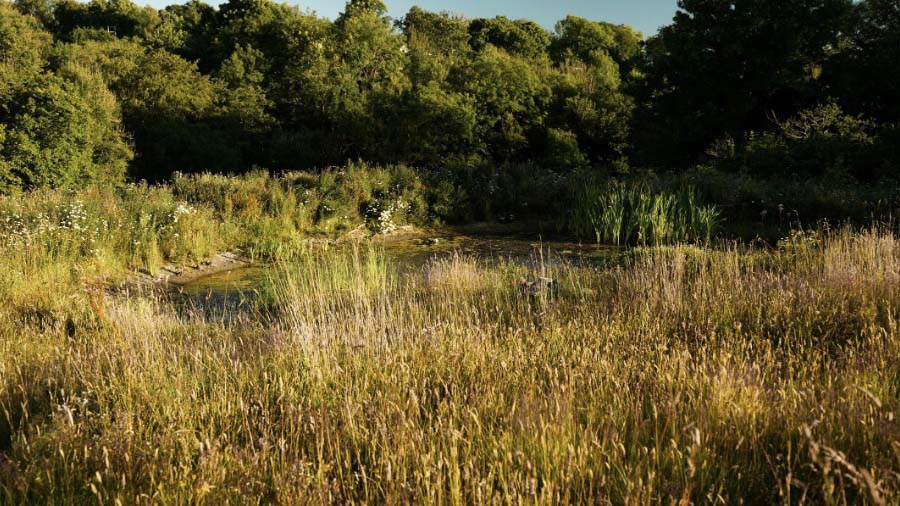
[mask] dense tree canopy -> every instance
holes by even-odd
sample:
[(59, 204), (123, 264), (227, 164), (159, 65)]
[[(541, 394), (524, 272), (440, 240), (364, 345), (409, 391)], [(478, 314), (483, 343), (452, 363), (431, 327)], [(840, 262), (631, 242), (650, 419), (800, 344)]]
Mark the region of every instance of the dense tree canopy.
[(101, 78), (87, 69), (79, 67), (65, 67), (55, 74), (43, 74), (33, 80), (15, 96), (0, 137), (0, 190), (8, 191), (13, 188), (38, 186), (70, 188), (93, 183), (110, 184), (123, 180), (131, 153), (119, 127), (119, 113), (115, 99), (105, 86)]
[[(474, 19), (414, 7), (401, 19), (391, 20), (381, 0), (351, 0), (334, 22), (274, 0), (229, 0), (216, 8), (195, 0), (157, 10), (124, 0), (17, 0), (15, 4), (0, 0), (0, 165), (4, 187), (67, 186), (121, 180), (126, 167), (138, 178), (163, 179), (174, 171), (242, 171), (257, 165), (275, 170), (320, 167), (353, 159), (405, 163), (425, 169), (450, 165), (492, 169), (508, 163), (530, 160), (555, 170), (643, 165), (674, 169), (712, 157), (740, 170), (773, 171), (762, 159), (790, 152), (792, 170), (806, 173), (839, 168), (867, 178), (896, 176), (893, 158), (900, 106), (896, 90), (900, 57), (900, 8), (895, 0), (681, 0), (674, 22), (647, 40), (629, 27), (568, 15), (550, 31), (531, 21), (504, 18)], [(827, 130), (805, 139), (788, 138), (784, 125), (828, 116), (831, 125), (857, 125), (860, 136)], [(834, 148), (847, 152), (816, 170), (799, 159), (832, 160)], [(875, 155), (883, 157), (878, 170), (862, 169)]]
[(19, 14), (11, 5), (0, 2), (0, 106), (8, 106), (11, 95), (15, 93), (40, 73), (44, 64), (52, 43), (52, 37), (43, 30), (37, 19), (31, 16)]
[(900, 80), (900, 5), (896, 0), (869, 0), (856, 6), (854, 27), (847, 35), (846, 50), (838, 56), (837, 62), (826, 77), (835, 85), (835, 91), (853, 111), (864, 114), (880, 120), (892, 122), (900, 118), (900, 96), (897, 92), (897, 84)]
[(57, 187), (71, 187), (93, 183), (113, 183), (123, 180), (131, 153), (121, 128), (119, 105), (100, 75), (89, 67), (73, 64), (62, 65), (53, 72), (48, 72), (51, 37), (34, 17), (18, 13), (8, 4), (0, 3), (0, 191), (7, 192), (17, 188), (38, 186)]
[(798, 0), (787, 2), (780, 0), (681, 0), (674, 21), (648, 42), (646, 54), (646, 116), (640, 126), (663, 159), (686, 157), (686, 161), (721, 136), (740, 137), (743, 132), (767, 127), (771, 114), (789, 115), (816, 102), (820, 98), (822, 69), (840, 48), (852, 7), (852, 0)]

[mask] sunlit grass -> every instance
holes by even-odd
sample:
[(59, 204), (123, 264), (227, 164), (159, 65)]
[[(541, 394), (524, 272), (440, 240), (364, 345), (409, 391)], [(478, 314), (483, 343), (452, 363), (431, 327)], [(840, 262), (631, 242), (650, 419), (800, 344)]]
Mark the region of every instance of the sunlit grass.
[[(900, 371), (897, 307), (900, 296), (900, 241), (888, 232), (797, 234), (770, 252), (729, 245), (715, 250), (685, 246), (639, 249), (620, 267), (601, 269), (555, 263), (531, 268), (459, 255), (432, 261), (418, 271), (400, 271), (384, 253), (366, 248), (312, 255), (282, 265), (273, 281), (274, 304), (263, 314), (216, 323), (179, 313), (153, 294), (94, 295), (75, 277), (60, 273), (52, 299), (69, 297), (39, 317), (26, 311), (28, 297), (13, 299), (0, 315), (0, 502), (111, 503), (257, 502), (304, 503), (341, 502), (612, 502), (894, 502), (900, 483), (900, 427), (896, 420)], [(540, 275), (558, 280), (558, 290), (535, 294), (522, 290), (522, 282)]]

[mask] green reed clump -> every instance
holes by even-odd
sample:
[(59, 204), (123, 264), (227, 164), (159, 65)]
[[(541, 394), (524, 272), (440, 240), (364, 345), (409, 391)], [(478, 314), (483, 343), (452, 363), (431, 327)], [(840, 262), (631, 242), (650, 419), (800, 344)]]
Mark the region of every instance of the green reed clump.
[(710, 242), (719, 224), (719, 211), (713, 206), (705, 206), (699, 203), (695, 191), (691, 188), (682, 189), (672, 193), (651, 191), (648, 186), (614, 181), (601, 188), (589, 188), (581, 192), (576, 207), (576, 221), (582, 231), (589, 226), (598, 243), (621, 245), (626, 244), (652, 245), (672, 244), (682, 242)]

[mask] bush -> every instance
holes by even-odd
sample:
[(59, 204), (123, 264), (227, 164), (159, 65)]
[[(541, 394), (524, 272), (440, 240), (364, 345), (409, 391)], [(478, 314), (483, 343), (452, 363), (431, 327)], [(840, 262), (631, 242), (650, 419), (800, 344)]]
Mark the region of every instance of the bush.
[(4, 127), (0, 136), (0, 193), (39, 187), (62, 188), (81, 188), (92, 185), (115, 185), (123, 182), (132, 153), (119, 126), (119, 111), (114, 98), (104, 84), (101, 78), (82, 68), (71, 66), (61, 70), (58, 75), (43, 75), (15, 98), (8, 123)]
[(716, 205), (729, 225), (729, 234), (747, 239), (761, 237), (774, 240), (784, 235), (792, 228), (813, 226), (824, 220), (834, 223), (851, 222), (859, 225), (892, 218), (900, 208), (900, 184), (887, 178), (878, 184), (867, 184), (852, 180), (836, 180), (832, 177), (791, 177), (787, 175), (765, 178), (745, 173), (733, 173), (720, 170), (713, 166), (699, 166), (682, 173), (660, 175), (651, 183), (657, 188), (669, 188), (694, 187), (702, 201)]
[(576, 135), (570, 131), (557, 129), (549, 129), (547, 133), (547, 151), (544, 161), (545, 165), (552, 168), (566, 170), (572, 170), (585, 167), (587, 164), (587, 159), (579, 148)]
[(880, 175), (872, 163), (875, 127), (873, 123), (856, 116), (845, 114), (837, 104), (829, 103), (799, 113), (795, 116), (778, 125), (777, 131), (758, 134), (751, 133), (738, 156), (739, 165), (752, 174), (769, 177), (787, 174), (802, 176), (844, 175), (871, 182), (878, 179)]

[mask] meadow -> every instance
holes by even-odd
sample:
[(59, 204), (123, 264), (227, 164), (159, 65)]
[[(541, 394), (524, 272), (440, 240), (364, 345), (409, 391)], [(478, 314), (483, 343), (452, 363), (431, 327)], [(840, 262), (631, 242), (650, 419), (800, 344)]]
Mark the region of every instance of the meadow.
[[(577, 15), (559, 3), (539, 13), (522, 2), (496, 2), (478, 17), (454, 0), (430, 4), (440, 12), (383, 0), (350, 0), (325, 14), (277, 0), (233, 0), (138, 4), (130, 0), (0, 0), (0, 505), (37, 504), (900, 504), (900, 226), (900, 0), (680, 0), (652, 8), (637, 2), (580, 2)], [(673, 15), (644, 34), (624, 23), (634, 16)]]
[[(554, 260), (552, 246), (527, 263), (452, 254), (403, 270), (381, 247), (365, 242), (320, 252), (303, 239), (363, 226), (377, 232), (380, 219), (366, 220), (364, 211), (387, 202), (386, 194), (360, 184), (302, 183), (302, 176), (258, 177), (197, 176), (162, 187), (135, 185), (113, 192), (38, 192), (2, 198), (3, 243), (0, 267), (0, 503), (106, 504), (501, 503), (896, 503), (900, 494), (900, 341), (900, 240), (889, 225), (797, 230), (765, 248), (708, 234), (657, 241), (619, 234), (619, 242), (632, 244), (616, 261), (602, 265)], [(274, 265), (256, 304), (221, 321), (175, 307), (166, 289), (129, 282), (131, 272), (171, 262), (192, 262), (234, 246)], [(545, 290), (522, 289), (543, 276), (556, 282)], [(346, 210), (336, 214), (319, 214), (323, 205)], [(392, 199), (416, 200), (393, 187)], [(407, 210), (401, 218), (413, 223), (416, 213)]]

